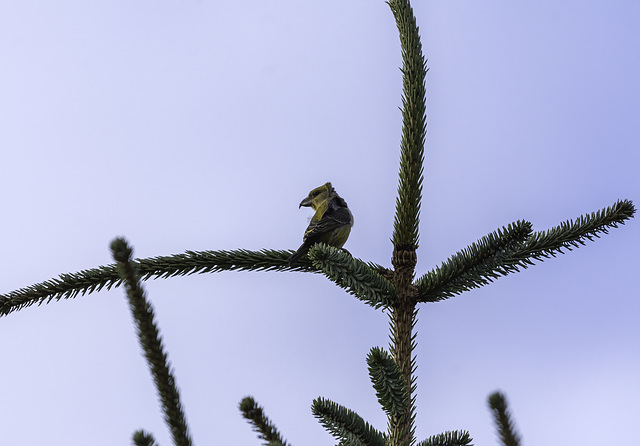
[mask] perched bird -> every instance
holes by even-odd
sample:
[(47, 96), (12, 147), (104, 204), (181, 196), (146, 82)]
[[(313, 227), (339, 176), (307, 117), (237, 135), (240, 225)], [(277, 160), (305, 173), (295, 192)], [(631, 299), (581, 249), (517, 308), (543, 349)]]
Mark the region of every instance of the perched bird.
[(288, 263), (290, 267), (310, 250), (312, 245), (321, 242), (340, 248), (344, 245), (347, 240), (354, 222), (353, 217), (346, 203), (337, 193), (330, 182), (312, 190), (299, 206), (311, 207), (316, 211), (311, 220), (303, 236), (303, 243), (297, 251), (289, 258)]

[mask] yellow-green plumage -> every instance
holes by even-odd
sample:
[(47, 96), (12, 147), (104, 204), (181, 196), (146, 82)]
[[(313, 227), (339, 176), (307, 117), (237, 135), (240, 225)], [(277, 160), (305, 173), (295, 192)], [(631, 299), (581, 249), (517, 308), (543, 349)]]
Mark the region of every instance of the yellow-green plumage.
[(303, 236), (303, 243), (300, 247), (289, 259), (289, 266), (293, 265), (297, 260), (307, 253), (311, 246), (317, 242), (321, 242), (340, 248), (344, 245), (348, 238), (353, 224), (353, 217), (345, 201), (340, 197), (332, 186), (330, 182), (313, 189), (305, 199), (300, 203), (300, 207), (305, 206), (311, 207), (316, 211), (309, 224)]

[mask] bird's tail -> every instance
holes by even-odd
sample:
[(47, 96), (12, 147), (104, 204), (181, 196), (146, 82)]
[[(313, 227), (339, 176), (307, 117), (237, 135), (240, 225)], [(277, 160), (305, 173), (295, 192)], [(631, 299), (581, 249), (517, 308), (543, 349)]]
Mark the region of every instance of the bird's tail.
[(298, 249), (295, 253), (290, 256), (288, 260), (288, 264), (289, 266), (293, 266), (300, 258), (307, 254), (310, 248), (310, 245), (305, 242)]

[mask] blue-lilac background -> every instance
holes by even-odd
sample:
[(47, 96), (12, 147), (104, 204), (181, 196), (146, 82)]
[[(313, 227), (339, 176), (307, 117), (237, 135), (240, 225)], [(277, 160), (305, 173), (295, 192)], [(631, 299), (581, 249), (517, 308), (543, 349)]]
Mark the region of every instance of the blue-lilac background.
[[(127, 237), (139, 258), (208, 249), (296, 249), (310, 213), (297, 205), (310, 189), (330, 180), (349, 204), (357, 222), (345, 247), (361, 259), (389, 266), (401, 126), (400, 46), (393, 16), (384, 1), (103, 1), (27, 1), (0, 4), (0, 187), (2, 194), (0, 294), (69, 272), (111, 263), (108, 244), (117, 234)], [(482, 236), (517, 219), (528, 219), (538, 231), (628, 198), (639, 203), (640, 3), (633, 1), (543, 1), (528, 3), (456, 1), (413, 2), (430, 70), (427, 76), (428, 122), (418, 275)], [(637, 289), (639, 228), (637, 219), (588, 246), (442, 303), (421, 306), (417, 328), (417, 439), (447, 430), (469, 429), (477, 445), (497, 444), (485, 397), (498, 388), (507, 393), (525, 444), (619, 444), (627, 442), (640, 414), (640, 302)], [(321, 395), (352, 408), (382, 431), (387, 423), (368, 380), (365, 357), (371, 346), (388, 346), (388, 318), (343, 292), (318, 274), (229, 272), (146, 282), (175, 372), (196, 444), (260, 444), (236, 408), (242, 396), (252, 394), (293, 445), (319, 446), (336, 443), (310, 414), (310, 401)], [(121, 289), (25, 309), (0, 320), (0, 429), (3, 445), (129, 444), (131, 433), (140, 427), (154, 432), (162, 445), (170, 444), (146, 365), (141, 356)]]

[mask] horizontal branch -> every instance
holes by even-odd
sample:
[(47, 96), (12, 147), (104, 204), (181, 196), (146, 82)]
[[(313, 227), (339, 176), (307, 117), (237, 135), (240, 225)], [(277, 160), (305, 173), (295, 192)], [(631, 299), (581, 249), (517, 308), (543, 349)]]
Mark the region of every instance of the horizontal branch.
[(524, 221), (518, 221), (488, 234), (455, 254), (440, 266), (417, 279), (415, 283), (419, 291), (419, 300), (424, 302), (442, 300), (468, 290), (485, 285), (501, 275), (496, 271), (496, 267), (505, 257), (505, 250), (524, 241), (532, 234), (531, 223)]
[(502, 249), (483, 259), (471, 268), (460, 270), (460, 274), (447, 275), (440, 272), (447, 270), (455, 257), (451, 259), (441, 267), (426, 274), (415, 282), (419, 292), (419, 300), (423, 302), (434, 302), (446, 299), (467, 290), (484, 285), (499, 277), (518, 271), (545, 259), (586, 244), (586, 241), (592, 241), (634, 216), (635, 208), (630, 200), (622, 200), (609, 207), (596, 212), (578, 217), (575, 221), (569, 220), (549, 230), (534, 233), (523, 242), (507, 245)]
[[(133, 262), (142, 280), (227, 271), (282, 271), (286, 270), (316, 272), (321, 272), (312, 266), (310, 261), (305, 259), (294, 267), (289, 267), (287, 261), (293, 250), (270, 250), (250, 251), (241, 249), (229, 251), (187, 251), (183, 254), (137, 259)], [(72, 273), (61, 274), (57, 277), (46, 281), (0, 295), (0, 317), (34, 304), (48, 303), (52, 300), (66, 299), (118, 286), (122, 283), (114, 264)]]
[[(295, 271), (321, 273), (320, 269), (314, 266), (308, 258), (300, 259), (293, 268), (288, 265), (288, 259), (294, 251), (265, 249), (257, 251), (239, 250), (201, 251), (187, 251), (181, 254), (133, 260), (141, 280), (230, 271)], [(122, 282), (118, 275), (115, 263), (73, 273), (65, 273), (46, 281), (0, 295), (0, 317), (34, 304), (48, 303), (53, 300), (67, 299), (120, 286)], [(368, 264), (373, 270), (385, 270), (380, 265)]]
[(417, 446), (471, 446), (472, 439), (468, 431), (448, 431), (443, 433), (433, 436), (417, 444)]
[(337, 248), (321, 243), (317, 243), (309, 250), (309, 257), (314, 265), (339, 286), (345, 289), (351, 294), (374, 308), (387, 307), (396, 302), (396, 290), (393, 284), (379, 273), (383, 268), (366, 263)]

